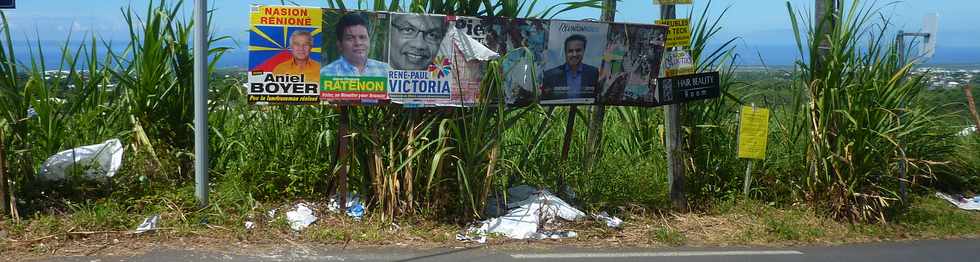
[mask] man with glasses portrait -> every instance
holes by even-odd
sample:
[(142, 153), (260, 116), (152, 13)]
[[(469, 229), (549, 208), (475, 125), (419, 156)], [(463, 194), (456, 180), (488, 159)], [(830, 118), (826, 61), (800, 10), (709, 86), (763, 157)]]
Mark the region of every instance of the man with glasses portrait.
[(396, 14), (392, 16), (389, 51), (389, 62), (393, 69), (398, 70), (426, 70), (429, 65), (433, 63), (433, 58), (437, 55), (439, 47), (447, 29), (444, 17), (440, 16), (427, 16), (407, 14)]

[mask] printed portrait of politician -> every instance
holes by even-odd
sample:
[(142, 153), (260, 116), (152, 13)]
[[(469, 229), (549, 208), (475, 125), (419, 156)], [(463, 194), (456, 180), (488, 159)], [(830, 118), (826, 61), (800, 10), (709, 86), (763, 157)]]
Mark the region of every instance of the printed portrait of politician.
[[(559, 66), (546, 70), (544, 74), (544, 78), (542, 86), (542, 100), (593, 98), (595, 97), (595, 88), (597, 85), (599, 72), (597, 68), (583, 63), (583, 59), (588, 42), (586, 36), (575, 34), (566, 38), (564, 42), (564, 52), (565, 63)], [(562, 88), (566, 89), (566, 91), (556, 90)]]
[(318, 76), (320, 67), (320, 63), (310, 58), (313, 47), (313, 37), (310, 31), (297, 30), (290, 35), (289, 42), (289, 51), (291, 59), (285, 61), (276, 66), (273, 70), (274, 73), (287, 74), (304, 74), (308, 75), (307, 80), (314, 76)]
[(354, 13), (350, 13), (341, 17), (335, 26), (335, 33), (337, 48), (340, 54), (340, 57), (323, 68), (320, 72), (322, 76), (360, 76), (385, 77), (391, 68), (388, 64), (380, 61), (368, 58), (368, 55), (371, 49), (370, 26), (367, 20), (361, 15)]
[(442, 40), (447, 30), (447, 25), (444, 21), (445, 18), (441, 16), (433, 16), (402, 14), (393, 14), (391, 20), (391, 26), (389, 52), (389, 61), (393, 69), (400, 70), (426, 70), (437, 54)]

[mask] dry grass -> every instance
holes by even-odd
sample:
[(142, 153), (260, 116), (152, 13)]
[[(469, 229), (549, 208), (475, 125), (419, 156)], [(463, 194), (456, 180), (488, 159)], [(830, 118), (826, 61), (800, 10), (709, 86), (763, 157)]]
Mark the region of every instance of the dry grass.
[[(959, 238), (980, 236), (980, 213), (956, 210), (940, 200), (924, 197), (909, 209), (909, 213), (888, 224), (846, 224), (820, 215), (819, 211), (803, 206), (776, 208), (755, 202), (722, 205), (706, 212), (686, 214), (668, 213), (638, 209), (623, 212), (620, 216), (626, 221), (622, 229), (609, 229), (601, 222), (589, 221), (563, 224), (560, 228), (576, 231), (580, 237), (573, 239), (532, 241), (491, 238), (487, 246), (500, 249), (545, 249), (558, 246), (566, 247), (599, 248), (618, 247), (653, 248), (675, 246), (708, 247), (741, 246), (763, 246), (834, 245), (849, 243), (915, 239)], [(69, 216), (45, 216), (23, 224), (0, 222), (0, 249), (6, 258), (22, 259), (57, 256), (102, 255), (133, 255), (163, 248), (174, 249), (213, 250), (223, 252), (257, 254), (283, 248), (310, 250), (326, 248), (360, 248), (391, 247), (425, 249), (443, 247), (475, 247), (480, 245), (454, 240), (461, 226), (425, 220), (401, 221), (387, 224), (380, 219), (369, 217), (360, 222), (342, 215), (316, 213), (321, 219), (302, 232), (293, 232), (282, 217), (291, 204), (276, 205), (277, 214), (272, 219), (265, 215), (270, 208), (258, 208), (242, 219), (256, 222), (257, 227), (246, 231), (242, 225), (199, 225), (165, 224), (166, 228), (153, 233), (137, 235), (124, 231), (87, 231)], [(324, 206), (313, 205), (316, 210), (326, 210)], [(172, 214), (162, 217), (176, 217)]]

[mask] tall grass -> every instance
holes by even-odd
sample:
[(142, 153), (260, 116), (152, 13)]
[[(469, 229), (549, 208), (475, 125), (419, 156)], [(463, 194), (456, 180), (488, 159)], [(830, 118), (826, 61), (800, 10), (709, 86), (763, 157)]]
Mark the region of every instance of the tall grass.
[[(938, 117), (930, 114), (931, 109), (918, 104), (918, 94), (923, 90), (922, 77), (911, 77), (909, 71), (913, 65), (900, 60), (890, 30), (891, 22), (882, 15), (880, 6), (855, 0), (847, 2), (837, 10), (827, 13), (837, 21), (832, 27), (829, 17), (816, 21), (800, 19), (807, 16), (787, 4), (801, 56), (809, 55), (810, 59), (800, 59), (797, 63), (799, 78), (793, 84), (796, 88), (805, 89), (808, 96), (806, 116), (809, 136), (806, 152), (811, 171), (807, 177), (805, 190), (807, 198), (828, 208), (831, 214), (842, 219), (865, 221), (885, 221), (887, 210), (900, 199), (898, 165), (901, 159), (909, 160), (909, 174), (905, 182), (916, 182), (918, 177), (931, 175), (931, 168), (951, 151), (942, 141), (951, 135), (936, 128)], [(825, 41), (830, 45), (821, 58), (820, 44)]]
[[(193, 210), (190, 175), (192, 118), (189, 102), (192, 88), (190, 22), (181, 18), (182, 2), (153, 1), (142, 15), (126, 7), (121, 13), (131, 32), (122, 52), (113, 52), (110, 44), (90, 35), (80, 47), (62, 47), (60, 68), (69, 73), (62, 79), (44, 73), (45, 50), (32, 50), (30, 60), (16, 60), (5, 21), (0, 49), (0, 126), (10, 147), (5, 151), (16, 192), (30, 199), (56, 200), (60, 197), (91, 198), (87, 193), (31, 187), (40, 161), (57, 151), (118, 137), (128, 146), (123, 171), (113, 180), (111, 196), (122, 200), (127, 212), (175, 210), (183, 221), (203, 218), (222, 221), (234, 219), (221, 215), (249, 213), (259, 202), (278, 202), (299, 199), (322, 200), (334, 193), (340, 169), (348, 171), (350, 188), (365, 199), (372, 213), (385, 220), (416, 216), (461, 223), (481, 216), (490, 196), (518, 183), (557, 190), (560, 176), (566, 178), (580, 203), (592, 210), (634, 205), (667, 207), (663, 115), (657, 108), (612, 107), (605, 123), (601, 148), (585, 148), (588, 125), (575, 126), (569, 161), (559, 161), (567, 108), (550, 109), (535, 105), (512, 109), (503, 105), (501, 61), (491, 61), (480, 89), (487, 98), (473, 108), (409, 109), (393, 106), (350, 108), (349, 158), (337, 159), (339, 108), (320, 106), (249, 106), (244, 100), (244, 73), (225, 78), (213, 74), (209, 105), (214, 199), (209, 209)], [(855, 3), (835, 14), (845, 22), (828, 36), (833, 46), (825, 67), (815, 71), (809, 60), (800, 58), (792, 87), (799, 92), (796, 105), (775, 108), (771, 156), (761, 164), (756, 196), (778, 203), (823, 202), (831, 214), (842, 218), (877, 221), (896, 200), (896, 165), (903, 148), (916, 178), (928, 175), (935, 164), (949, 159), (950, 143), (939, 142), (948, 135), (932, 125), (937, 116), (916, 102), (920, 78), (903, 79), (910, 66), (898, 62), (886, 36), (887, 21), (869, 22), (877, 9), (861, 8)], [(737, 195), (744, 165), (735, 157), (737, 107), (753, 98), (753, 85), (734, 78), (737, 62), (733, 38), (717, 42), (725, 11), (714, 17), (710, 1), (695, 17), (692, 52), (702, 71), (721, 71), (723, 98), (688, 104), (684, 120), (691, 195), (702, 203)], [(551, 7), (538, 6), (538, 1), (419, 1), (377, 1), (358, 1), (358, 7), (411, 12), (546, 18), (578, 8), (596, 8), (601, 1), (569, 2)], [(795, 17), (801, 53), (809, 54), (820, 39), (812, 22), (803, 30)], [(209, 49), (211, 73), (226, 47)], [(221, 46), (227, 38), (213, 35), (209, 40), (212, 46)], [(589, 115), (581, 111), (572, 120), (588, 122)], [(330, 7), (347, 8), (342, 1), (326, 1)], [(962, 162), (968, 164), (969, 149), (960, 149)], [(75, 204), (64, 207), (73, 210), (96, 210)], [(587, 171), (583, 159), (598, 159)]]

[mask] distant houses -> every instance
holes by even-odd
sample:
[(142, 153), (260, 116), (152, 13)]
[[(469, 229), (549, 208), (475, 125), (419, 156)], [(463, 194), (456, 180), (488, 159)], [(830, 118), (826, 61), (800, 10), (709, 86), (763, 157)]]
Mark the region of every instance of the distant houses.
[(976, 76), (980, 75), (980, 70), (975, 69), (971, 70), (960, 69), (958, 70), (934, 67), (921, 67), (913, 71), (913, 75), (918, 75), (929, 74), (925, 80), (926, 84), (928, 90), (944, 90), (959, 89), (964, 85), (969, 84), (974, 81)]

